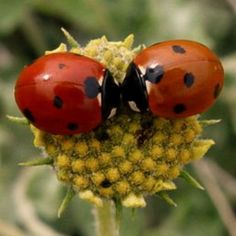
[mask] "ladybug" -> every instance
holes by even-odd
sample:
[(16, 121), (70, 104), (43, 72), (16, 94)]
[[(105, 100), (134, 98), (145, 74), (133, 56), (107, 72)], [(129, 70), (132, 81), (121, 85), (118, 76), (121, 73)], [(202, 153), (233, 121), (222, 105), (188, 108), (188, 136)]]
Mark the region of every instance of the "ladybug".
[(150, 111), (155, 115), (166, 118), (182, 118), (201, 113), (207, 110), (215, 101), (223, 86), (224, 78), (224, 72), (221, 62), (213, 52), (205, 46), (197, 42), (185, 40), (173, 40), (157, 43), (147, 48), (137, 55), (128, 68), (126, 76), (121, 86), (122, 96), (125, 103), (128, 103), (132, 110), (143, 112)]
[(26, 118), (36, 127), (46, 132), (61, 135), (70, 135), (88, 132), (94, 129), (102, 123), (102, 121), (114, 115), (116, 109), (119, 105), (120, 99), (120, 94), (119, 87), (116, 83), (111, 74), (102, 64), (90, 58), (80, 55), (68, 52), (62, 52), (60, 53), (55, 53), (43, 56), (38, 59), (32, 64), (24, 68), (21, 72), (15, 86), (15, 99), (18, 106)]

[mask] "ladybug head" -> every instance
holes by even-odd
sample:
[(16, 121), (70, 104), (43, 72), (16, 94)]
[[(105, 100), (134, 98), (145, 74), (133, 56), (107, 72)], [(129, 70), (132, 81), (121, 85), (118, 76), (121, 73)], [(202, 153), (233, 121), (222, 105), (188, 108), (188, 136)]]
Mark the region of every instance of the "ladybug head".
[(109, 70), (106, 70), (104, 75), (104, 79), (102, 85), (101, 92), (102, 90), (102, 114), (103, 120), (110, 118), (116, 114), (116, 111), (120, 104), (120, 89), (118, 85), (116, 83), (112, 75)]
[(129, 66), (127, 70), (127, 72), (123, 82), (121, 85), (121, 90), (122, 98), (123, 102), (129, 105), (132, 110), (140, 112), (144, 112), (147, 111), (148, 107), (147, 92), (145, 83), (140, 70), (135, 64), (133, 61)]

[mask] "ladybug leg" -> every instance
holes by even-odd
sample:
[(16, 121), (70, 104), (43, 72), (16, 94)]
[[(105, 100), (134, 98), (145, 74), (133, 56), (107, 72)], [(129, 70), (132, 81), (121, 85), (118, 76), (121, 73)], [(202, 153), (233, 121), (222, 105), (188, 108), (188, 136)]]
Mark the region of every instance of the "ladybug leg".
[(137, 66), (132, 62), (129, 66), (127, 70), (126, 76), (121, 86), (122, 100), (129, 105), (132, 110), (140, 112), (145, 112), (149, 109), (148, 108), (147, 89), (146, 88), (145, 82), (141, 75), (141, 72)]
[(102, 114), (103, 120), (110, 118), (116, 114), (116, 111), (120, 104), (120, 89), (118, 85), (116, 84), (114, 79), (110, 72), (111, 71), (106, 70), (104, 76), (104, 78), (101, 89), (102, 99)]

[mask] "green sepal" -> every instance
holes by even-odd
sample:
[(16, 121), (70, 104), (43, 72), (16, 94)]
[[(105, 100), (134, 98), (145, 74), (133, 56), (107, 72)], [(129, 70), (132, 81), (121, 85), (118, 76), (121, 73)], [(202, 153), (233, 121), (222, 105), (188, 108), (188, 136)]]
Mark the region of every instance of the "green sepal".
[(28, 161), (19, 163), (18, 165), (23, 166), (29, 167), (32, 166), (50, 165), (54, 164), (53, 163), (53, 158), (49, 157), (42, 157), (40, 158), (35, 159)]
[(6, 115), (7, 119), (15, 123), (26, 125), (29, 125), (30, 123), (26, 118), (22, 117), (18, 117), (7, 115), (7, 117)]
[(216, 124), (222, 121), (220, 120), (222, 119), (212, 119), (210, 120), (199, 120), (199, 123), (203, 126), (207, 126)]
[(62, 217), (61, 216), (65, 211), (68, 207), (73, 197), (75, 196), (76, 192), (74, 191), (72, 187), (69, 187), (65, 196), (62, 202), (59, 207), (57, 214), (58, 218)]
[(72, 48), (76, 48), (80, 47), (80, 46), (76, 40), (71, 36), (71, 34), (62, 27), (61, 30), (66, 38), (68, 43), (71, 47)]
[(146, 47), (144, 44), (142, 44), (136, 47), (132, 50), (135, 54), (137, 54), (144, 50)]
[(188, 183), (192, 186), (196, 188), (201, 190), (205, 190), (203, 186), (193, 177), (186, 171), (182, 170), (180, 173), (180, 177), (182, 178)]
[(158, 196), (168, 204), (171, 206), (176, 207), (177, 207), (177, 203), (168, 195), (166, 191), (161, 191), (157, 193)]

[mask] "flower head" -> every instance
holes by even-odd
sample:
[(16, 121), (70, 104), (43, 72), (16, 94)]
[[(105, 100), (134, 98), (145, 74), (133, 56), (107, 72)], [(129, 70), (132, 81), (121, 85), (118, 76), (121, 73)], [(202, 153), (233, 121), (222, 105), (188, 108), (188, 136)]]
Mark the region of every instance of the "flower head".
[[(154, 116), (149, 113), (143, 114), (130, 111), (124, 107), (121, 107), (118, 115), (106, 121), (94, 131), (78, 135), (66, 136), (48, 134), (30, 125), (34, 135), (34, 145), (43, 149), (46, 155), (50, 157), (58, 179), (62, 182), (68, 185), (76, 192), (78, 192), (80, 197), (98, 205), (102, 204), (103, 199), (119, 199), (124, 206), (129, 207), (144, 207), (146, 204), (144, 198), (147, 195), (157, 194), (162, 192), (177, 189), (173, 180), (180, 176), (185, 165), (194, 160), (201, 158), (214, 143), (213, 140), (200, 138), (203, 128), (203, 123), (198, 120), (198, 116), (194, 116), (182, 119), (178, 119), (170, 120)], [(97, 60), (106, 66), (111, 72), (113, 76), (120, 84), (123, 80), (128, 66), (136, 54), (142, 47), (132, 49), (133, 35), (128, 36), (124, 41), (118, 42), (110, 42), (104, 37), (90, 41), (86, 47), (82, 47), (75, 42), (73, 38), (66, 33), (72, 47), (70, 51), (84, 55)], [(56, 50), (46, 53), (52, 53), (56, 51), (66, 51), (67, 47), (62, 43)]]

